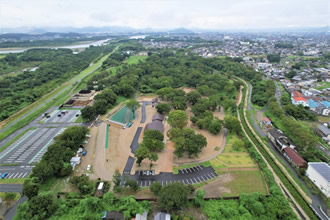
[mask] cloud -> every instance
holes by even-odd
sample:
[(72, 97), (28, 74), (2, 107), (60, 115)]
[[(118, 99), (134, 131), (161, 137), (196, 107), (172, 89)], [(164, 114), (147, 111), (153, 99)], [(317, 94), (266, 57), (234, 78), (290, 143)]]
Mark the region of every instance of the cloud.
[(39, 27), (50, 27), (71, 26), (75, 27), (116, 25), (121, 26), (129, 26), (137, 28), (160, 28), (193, 27), (214, 29), (221, 28), (250, 28), (304, 26), (320, 26), (329, 24), (329, 0), (237, 0), (233, 1), (223, 0), (125, 0), (96, 0), (92, 1), (88, 0), (59, 0), (55, 1), (51, 0), (0, 0), (0, 28), (28, 26)]

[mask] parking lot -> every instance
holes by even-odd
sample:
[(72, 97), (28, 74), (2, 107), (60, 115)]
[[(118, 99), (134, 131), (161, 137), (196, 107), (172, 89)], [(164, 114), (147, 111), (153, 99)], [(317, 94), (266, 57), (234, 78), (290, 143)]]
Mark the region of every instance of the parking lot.
[(12, 166), (0, 167), (0, 176), (5, 173), (8, 173), (6, 177), (4, 179), (24, 178), (26, 178), (31, 172), (34, 165), (28, 165), (24, 166), (15, 166), (17, 167)]
[[(162, 172), (158, 175), (153, 175), (152, 176), (153, 172), (147, 171), (136, 171), (135, 175), (128, 176), (132, 179), (136, 180), (138, 184), (142, 187), (147, 187), (151, 185), (152, 183), (157, 181), (159, 182), (164, 186), (165, 186), (170, 183), (179, 182), (183, 183), (184, 184), (194, 184), (203, 182), (217, 177), (217, 175), (212, 167), (205, 167), (200, 165), (189, 168), (179, 169), (178, 174), (174, 174), (169, 172)], [(121, 181), (121, 185), (125, 185), (125, 181)]]
[(48, 146), (52, 143), (54, 137), (64, 130), (64, 128), (59, 127), (57, 128), (39, 128), (34, 130), (30, 130), (24, 135), (12, 144), (5, 150), (0, 154), (0, 164), (26, 164), (38, 162), (46, 151)]
[(49, 114), (50, 117), (45, 119), (44, 123), (67, 123), (74, 122), (78, 117), (81, 113), (80, 114), (80, 110), (56, 110)]

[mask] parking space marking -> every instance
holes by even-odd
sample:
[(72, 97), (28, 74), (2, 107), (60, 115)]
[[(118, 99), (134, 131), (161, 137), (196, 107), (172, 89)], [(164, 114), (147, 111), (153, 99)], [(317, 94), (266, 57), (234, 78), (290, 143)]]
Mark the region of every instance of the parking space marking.
[(197, 182), (198, 182), (195, 178), (193, 179)]

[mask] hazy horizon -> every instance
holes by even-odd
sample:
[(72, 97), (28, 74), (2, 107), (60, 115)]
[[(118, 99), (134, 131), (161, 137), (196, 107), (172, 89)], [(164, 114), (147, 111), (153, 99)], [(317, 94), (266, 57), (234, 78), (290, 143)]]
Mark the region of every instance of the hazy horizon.
[(86, 27), (123, 26), (138, 29), (152, 28), (153, 29), (172, 29), (180, 27), (191, 29), (252, 29), (275, 28), (310, 27), (317, 27), (329, 25), (329, 0), (318, 0), (314, 1), (306, 0), (280, 0), (276, 1), (264, 0), (249, 0), (251, 1), (237, 0), (234, 2), (230, 2), (222, 0), (204, 0), (206, 1), (186, 0), (177, 1), (171, 0), (166, 0), (153, 1), (149, 0), (95, 1), (78, 0), (68, 1), (60, 0), (56, 1), (42, 0), (25, 1), (23, 0), (0, 0), (0, 28), (8, 28), (31, 27), (37, 28), (52, 27), (75, 27), (77, 28)]

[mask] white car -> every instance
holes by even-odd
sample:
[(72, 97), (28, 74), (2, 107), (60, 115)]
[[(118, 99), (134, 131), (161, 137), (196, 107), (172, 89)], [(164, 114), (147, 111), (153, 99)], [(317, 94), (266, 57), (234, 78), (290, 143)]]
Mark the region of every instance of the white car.
[(89, 165), (88, 163), (87, 170), (88, 171), (90, 171), (91, 167), (90, 163)]

